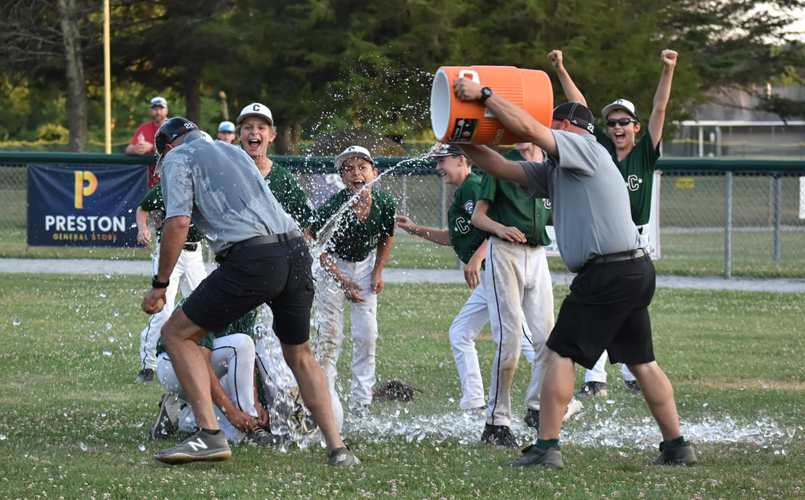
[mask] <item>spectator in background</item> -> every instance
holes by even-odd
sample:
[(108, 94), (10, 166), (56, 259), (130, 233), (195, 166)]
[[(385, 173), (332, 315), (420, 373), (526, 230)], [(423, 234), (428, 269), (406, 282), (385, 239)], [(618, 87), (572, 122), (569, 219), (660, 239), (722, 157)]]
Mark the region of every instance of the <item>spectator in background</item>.
[(235, 125), (230, 121), (223, 121), (219, 124), (217, 136), (217, 139), (230, 144), (234, 143), (236, 138)]
[[(154, 148), (154, 139), (157, 131), (162, 124), (167, 120), (168, 114), (168, 108), (166, 99), (160, 96), (156, 96), (150, 100), (150, 112), (152, 120), (142, 124), (137, 128), (131, 141), (126, 150), (126, 154), (133, 155), (155, 155)], [(148, 166), (148, 187), (149, 189), (156, 185), (159, 179), (158, 175), (155, 172), (155, 163)]]

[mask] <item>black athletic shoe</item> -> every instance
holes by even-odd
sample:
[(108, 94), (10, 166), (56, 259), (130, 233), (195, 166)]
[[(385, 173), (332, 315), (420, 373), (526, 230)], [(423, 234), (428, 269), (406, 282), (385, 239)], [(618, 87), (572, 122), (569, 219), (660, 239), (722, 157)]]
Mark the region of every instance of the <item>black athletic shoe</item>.
[(672, 449), (665, 448), (661, 442), (659, 449), (661, 453), (659, 456), (653, 463), (656, 465), (694, 465), (698, 460), (690, 442), (684, 442), (684, 443)]
[(505, 466), (514, 467), (542, 466), (559, 469), (564, 469), (561, 450), (558, 446), (552, 447), (547, 450), (543, 450), (534, 445), (530, 445), (523, 450), (523, 455), (516, 460), (505, 463)]
[(235, 444), (242, 445), (250, 445), (263, 447), (270, 446), (275, 446), (281, 443), (282, 439), (278, 436), (272, 434), (264, 428), (258, 426), (248, 433), (238, 430), (235, 431)]
[(605, 396), (609, 393), (606, 388), (606, 384), (602, 382), (588, 382), (584, 384), (584, 385), (576, 396), (576, 398), (581, 399), (586, 398), (601, 397)]
[(483, 432), (480, 441), (503, 447), (517, 448), (519, 446), (511, 431), (509, 426), (497, 426), (489, 424), (486, 424)]
[(182, 400), (175, 394), (165, 393), (162, 397), (159, 407), (159, 411), (156, 419), (151, 431), (151, 437), (154, 439), (166, 439), (172, 437), (178, 429), (178, 425), (179, 413), (184, 405)]
[(136, 380), (137, 382), (146, 384), (154, 382), (154, 376), (155, 374), (153, 369), (149, 368), (143, 368), (138, 374)]
[(637, 381), (635, 380), (624, 380), (625, 385), (628, 391), (636, 395), (640, 395), (643, 393), (642, 392)]
[(231, 458), (231, 451), (223, 431), (218, 432), (215, 436), (201, 429), (197, 429), (196, 431), (188, 436), (174, 447), (157, 452), (153, 457), (160, 462), (171, 464), (178, 464), (199, 461), (222, 461)]
[(524, 418), (524, 423), (529, 427), (539, 430), (539, 425), (540, 419), (539, 414), (539, 410), (535, 410), (528, 408)]

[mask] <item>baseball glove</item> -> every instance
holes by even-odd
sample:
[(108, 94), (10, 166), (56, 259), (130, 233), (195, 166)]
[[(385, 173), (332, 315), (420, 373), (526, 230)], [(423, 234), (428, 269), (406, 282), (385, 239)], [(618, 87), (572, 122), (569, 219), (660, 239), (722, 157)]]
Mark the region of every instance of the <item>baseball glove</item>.
[(414, 400), (414, 395), (418, 392), (420, 393), (424, 392), (399, 380), (389, 380), (384, 382), (377, 388), (373, 389), (373, 399), (377, 401), (393, 401), (410, 402)]

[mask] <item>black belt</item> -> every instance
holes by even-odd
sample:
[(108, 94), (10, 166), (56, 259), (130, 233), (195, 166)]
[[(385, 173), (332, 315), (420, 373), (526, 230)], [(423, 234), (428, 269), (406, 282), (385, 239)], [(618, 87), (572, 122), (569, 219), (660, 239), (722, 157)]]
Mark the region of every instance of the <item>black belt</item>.
[(190, 251), (196, 251), (199, 247), (200, 243), (194, 243), (196, 242), (192, 243), (187, 243), (183, 246), (183, 250)]
[(643, 248), (639, 248), (637, 249), (594, 257), (586, 262), (584, 267), (592, 265), (638, 259), (649, 255), (647, 249)]
[(251, 238), (235, 244), (226, 250), (216, 256), (216, 260), (220, 262), (234, 252), (243, 248), (260, 245), (271, 244), (293, 240), (302, 237), (302, 233), (299, 229), (295, 229), (287, 233), (273, 234)]

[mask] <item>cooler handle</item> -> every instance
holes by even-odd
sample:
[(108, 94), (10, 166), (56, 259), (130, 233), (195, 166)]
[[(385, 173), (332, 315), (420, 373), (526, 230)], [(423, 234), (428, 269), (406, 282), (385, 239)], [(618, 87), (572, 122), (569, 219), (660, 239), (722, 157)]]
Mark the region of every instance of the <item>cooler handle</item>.
[(466, 70), (461, 70), (459, 73), (459, 78), (463, 78), (467, 75), (471, 75), (472, 77), (472, 81), (478, 84), (480, 84), (479, 77), (477, 71), (465, 69)]

